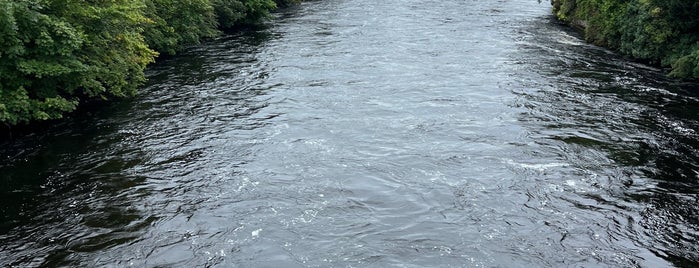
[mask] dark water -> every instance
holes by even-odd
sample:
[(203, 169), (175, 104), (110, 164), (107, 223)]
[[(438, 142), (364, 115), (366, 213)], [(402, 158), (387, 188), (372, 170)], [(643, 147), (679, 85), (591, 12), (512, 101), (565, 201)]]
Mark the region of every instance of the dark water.
[(575, 34), (551, 20), (549, 4), (530, 0), (476, 1), (412, 1), (327, 0), (310, 2), (281, 13), (268, 29), (226, 37), (188, 51), (150, 68), (150, 82), (134, 100), (108, 106), (93, 114), (77, 116), (47, 130), (3, 142), (0, 151), (0, 267), (48, 266), (167, 267), (686, 267), (699, 266), (699, 109), (696, 85), (667, 81), (660, 72), (584, 43)]

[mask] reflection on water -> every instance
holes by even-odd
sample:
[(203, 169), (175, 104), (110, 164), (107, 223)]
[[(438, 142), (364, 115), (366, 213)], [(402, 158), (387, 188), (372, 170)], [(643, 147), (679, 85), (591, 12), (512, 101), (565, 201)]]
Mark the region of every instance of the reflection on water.
[[(612, 220), (613, 238), (630, 237), (633, 243), (647, 248), (654, 254), (679, 266), (694, 266), (699, 259), (697, 243), (699, 236), (699, 210), (694, 206), (697, 202), (698, 170), (697, 134), (699, 115), (697, 108), (696, 85), (671, 81), (661, 76), (659, 71), (626, 61), (604, 50), (587, 45), (577, 44), (582, 50), (572, 50), (564, 40), (571, 37), (566, 33), (561, 33), (556, 27), (548, 26), (549, 35), (531, 34), (529, 39), (520, 43), (531, 53), (542, 56), (546, 67), (534, 70), (538, 75), (556, 81), (551, 85), (531, 85), (536, 91), (524, 89), (520, 93), (524, 100), (520, 105), (530, 107), (525, 121), (545, 122), (546, 129), (537, 129), (535, 133), (546, 139), (549, 146), (563, 146), (580, 150), (576, 154), (588, 157), (594, 153), (600, 158), (596, 163), (587, 159), (576, 159), (580, 166), (594, 174), (603, 192), (590, 197), (597, 203), (614, 206), (606, 213)], [(590, 207), (584, 209), (601, 209), (596, 206)]]
[(698, 103), (696, 85), (669, 81), (657, 70), (634, 63), (583, 42), (573, 33), (551, 20), (549, 5), (526, 0), (499, 2), (477, 1), (357, 1), (327, 0), (310, 2), (282, 12), (268, 29), (224, 37), (156, 64), (149, 71), (150, 82), (135, 99), (77, 116), (47, 129), (2, 143), (0, 171), (0, 266), (112, 266), (373, 267), (398, 266), (516, 267), (527, 266), (690, 267), (699, 264), (698, 160)]

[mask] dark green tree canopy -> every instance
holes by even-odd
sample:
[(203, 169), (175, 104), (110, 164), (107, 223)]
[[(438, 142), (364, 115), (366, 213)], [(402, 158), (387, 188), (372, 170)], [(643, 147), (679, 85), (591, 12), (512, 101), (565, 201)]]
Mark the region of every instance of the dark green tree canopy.
[(594, 43), (614, 49), (640, 60), (666, 67), (671, 67), (670, 76), (699, 79), (699, 15), (699, 1), (675, 0), (552, 0), (554, 10), (559, 18), (570, 23), (583, 26), (586, 38)]
[(143, 68), (152, 61), (156, 53), (145, 46), (140, 29), (145, 20), (142, 14), (143, 4), (136, 0), (86, 2), (73, 0), (21, 0), (9, 1), (3, 0), (0, 4), (0, 27), (2, 34), (0, 41), (0, 114), (0, 121), (12, 124), (34, 120), (61, 118), (63, 113), (74, 110), (82, 98), (101, 98), (122, 97), (134, 94), (139, 83), (144, 81)]
[(220, 33), (220, 29), (228, 28), (243, 24), (258, 23), (269, 16), (269, 12), (279, 4), (285, 6), (295, 2), (294, 0), (173, 0), (0, 0), (0, 122), (11, 125), (38, 120), (56, 119), (76, 109), (81, 102), (96, 100), (106, 100), (133, 96), (145, 79), (143, 72), (147, 64), (153, 62), (158, 53), (173, 54), (183, 47), (201, 42)]

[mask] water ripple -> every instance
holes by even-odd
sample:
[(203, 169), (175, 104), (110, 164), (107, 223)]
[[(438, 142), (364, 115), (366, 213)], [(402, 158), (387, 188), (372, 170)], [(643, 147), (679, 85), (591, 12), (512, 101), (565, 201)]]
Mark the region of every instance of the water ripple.
[(697, 204), (699, 104), (691, 85), (667, 80), (659, 70), (631, 62), (587, 43), (552, 20), (549, 6), (532, 1), (325, 1), (311, 1), (281, 12), (267, 29), (227, 36), (158, 63), (148, 70), (150, 81), (135, 100), (105, 107), (103, 112), (71, 118), (64, 124), (10, 143), (1, 150), (0, 266), (21, 267), (47, 266), (364, 267), (563, 267), (646, 267), (695, 266), (699, 260), (699, 228)]

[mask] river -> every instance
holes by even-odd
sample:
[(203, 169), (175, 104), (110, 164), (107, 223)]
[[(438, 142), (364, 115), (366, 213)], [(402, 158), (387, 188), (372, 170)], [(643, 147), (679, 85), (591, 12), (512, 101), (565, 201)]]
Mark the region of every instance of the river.
[(553, 20), (550, 5), (532, 0), (475, 1), (357, 0), (310, 1), (278, 13), (266, 29), (224, 36), (153, 65), (148, 72), (149, 81), (136, 98), (78, 114), (45, 129), (3, 141), (0, 148), (0, 267), (581, 267), (696, 267), (699, 263), (699, 97), (696, 85), (665, 79), (663, 72), (628, 60), (606, 50), (585, 43), (577, 34)]

